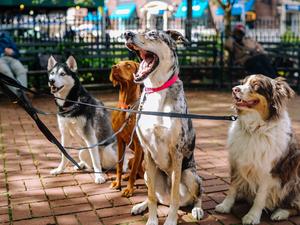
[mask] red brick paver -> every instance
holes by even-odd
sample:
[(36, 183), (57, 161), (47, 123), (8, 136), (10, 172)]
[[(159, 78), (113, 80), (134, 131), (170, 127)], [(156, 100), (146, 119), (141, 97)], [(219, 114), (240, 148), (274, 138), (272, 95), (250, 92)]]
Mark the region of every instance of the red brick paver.
[[(124, 224), (141, 225), (146, 223), (148, 214), (133, 216), (129, 213), (133, 205), (142, 201), (146, 198), (147, 190), (142, 179), (137, 180), (134, 195), (128, 199), (121, 197), (121, 191), (109, 189), (114, 172), (108, 174), (109, 181), (103, 185), (95, 184), (93, 175), (75, 172), (71, 166), (67, 168), (66, 173), (54, 177), (48, 173), (59, 164), (60, 154), (57, 148), (46, 140), (26, 113), (17, 106), (12, 104), (2, 97), (0, 103), (0, 224), (27, 225), (103, 225)], [(203, 185), (205, 190), (203, 198), (204, 219), (198, 222), (193, 219), (189, 208), (179, 209), (179, 224), (228, 225), (240, 224), (241, 218), (249, 209), (249, 205), (243, 203), (235, 205), (231, 215), (222, 215), (214, 212), (214, 207), (224, 199), (230, 181), (227, 158), (226, 144), (227, 132), (230, 122), (218, 121), (194, 120), (193, 123), (197, 133), (195, 156), (197, 164), (197, 171), (204, 181)], [(231, 100), (230, 93), (186, 91), (191, 113), (218, 115), (227, 115), (232, 113), (230, 108)], [(293, 121), (293, 126), (297, 136), (300, 140), (300, 97), (296, 97), (289, 106), (290, 114)], [(271, 222), (268, 215), (264, 213), (261, 224), (272, 225), (300, 225), (300, 216), (293, 217), (286, 221), (278, 223)], [(100, 99), (108, 106), (116, 106), (117, 98), (117, 92), (105, 92), (95, 94)], [(51, 99), (37, 98), (33, 100), (35, 106), (46, 111), (55, 111), (55, 105)], [(41, 118), (54, 134), (59, 138), (59, 134), (55, 116), (41, 116)], [(158, 206), (159, 224), (163, 224), (168, 212), (167, 206)], [(77, 159), (76, 151), (71, 151), (72, 156)]]

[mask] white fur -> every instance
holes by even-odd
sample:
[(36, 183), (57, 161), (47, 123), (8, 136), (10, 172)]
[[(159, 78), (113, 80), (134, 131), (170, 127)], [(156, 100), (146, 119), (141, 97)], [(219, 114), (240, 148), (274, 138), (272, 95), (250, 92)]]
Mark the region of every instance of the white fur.
[[(175, 147), (177, 143), (185, 141), (180, 136), (182, 127), (187, 128), (187, 120), (173, 118), (142, 115), (138, 117), (137, 128), (137, 134), (145, 153), (146, 168), (145, 181), (148, 187), (148, 199), (141, 203), (133, 207), (132, 212), (134, 214), (142, 213), (148, 206), (149, 210), (149, 217), (146, 225), (158, 225), (157, 212), (157, 202), (170, 206), (167, 219), (163, 225), (173, 225), (177, 224), (177, 211), (179, 206), (185, 206), (195, 203), (191, 214), (197, 219), (203, 218), (203, 211), (201, 207), (201, 193), (199, 198), (195, 199), (200, 190), (197, 178), (189, 168), (181, 172), (183, 153)], [(176, 71), (169, 70), (178, 62), (171, 49), (161, 40), (151, 40), (150, 33), (144, 34), (137, 34), (133, 41), (137, 46), (145, 50), (155, 53), (158, 57), (160, 63), (156, 68), (143, 82), (145, 87), (150, 88), (155, 88), (162, 85), (173, 75), (178, 73), (178, 68), (174, 67)], [(174, 93), (179, 96), (170, 96), (169, 89), (165, 89), (145, 96), (145, 91), (141, 97), (142, 101), (146, 97), (142, 104), (142, 111), (172, 112), (185, 113), (186, 107), (183, 90)]]
[[(96, 132), (92, 127), (90, 132), (84, 132), (87, 122), (85, 116), (69, 117), (65, 117), (58, 115), (57, 118), (59, 128), (61, 135), (61, 142), (63, 146), (71, 147), (72, 143), (72, 140), (76, 140), (83, 146), (92, 146), (99, 142), (96, 135)], [(102, 172), (102, 168), (111, 168), (117, 163), (117, 157), (114, 143), (113, 143), (99, 150), (97, 146), (92, 148), (79, 151), (79, 158), (80, 160), (79, 165), (95, 172), (95, 183), (104, 183), (106, 180), (106, 175)], [(49, 80), (53, 80), (56, 87), (64, 87), (54, 94), (55, 97), (62, 98), (57, 100), (57, 104), (62, 107), (65, 102), (64, 100), (75, 83), (73, 78), (65, 73), (62, 67), (54, 67), (56, 63), (55, 59), (51, 56), (48, 61)], [(67, 158), (62, 154), (61, 162), (56, 169), (51, 170), (50, 174), (56, 175), (62, 173), (66, 167), (68, 162)], [(70, 55), (66, 63), (72, 71), (77, 71), (77, 64), (74, 58)], [(124, 165), (124, 169), (126, 169), (128, 161), (126, 157)]]
[(271, 216), (271, 220), (275, 221), (279, 221), (289, 219), (287, 218), (291, 215), (290, 214), (289, 210), (284, 209), (280, 209), (280, 208), (278, 209), (274, 212), (273, 212)]
[[(79, 150), (79, 157), (80, 161), (78, 165), (87, 167), (87, 169), (95, 171), (95, 183), (104, 183), (106, 180), (106, 175), (102, 173), (102, 167), (109, 168), (113, 166), (117, 162), (117, 157), (113, 148), (112, 150), (112, 143), (99, 151), (97, 146), (89, 150)], [(81, 146), (90, 146), (98, 142), (95, 133), (92, 133), (88, 136), (85, 135), (83, 131), (85, 124), (85, 117), (67, 118), (58, 116), (58, 122), (59, 128), (61, 135), (61, 141), (63, 146), (71, 146), (73, 140), (77, 140), (81, 143), (85, 143)], [(61, 162), (58, 167), (50, 172), (51, 174), (56, 175), (62, 173), (66, 167), (68, 162), (68, 161), (63, 154), (62, 157)]]
[[(273, 178), (270, 172), (273, 167), (272, 162), (279, 159), (287, 148), (288, 144), (289, 136), (288, 136), (291, 131), (291, 124), (287, 111), (282, 116), (278, 121), (270, 122), (263, 122), (256, 113), (240, 116), (238, 120), (233, 123), (229, 131), (228, 145), (229, 151), (229, 159), (236, 169), (242, 181), (238, 184), (240, 187), (231, 186), (228, 194), (224, 201), (216, 207), (216, 211), (223, 213), (229, 213), (237, 195), (238, 195), (237, 190), (250, 189), (254, 196), (247, 196), (250, 201), (254, 199), (253, 206), (247, 215), (243, 219), (243, 224), (259, 224), (261, 213), (264, 208), (274, 209), (276, 206), (273, 199), (281, 199), (285, 196), (286, 191), (282, 190), (280, 181), (276, 178)], [(247, 173), (249, 166), (255, 175), (251, 176)]]
[[(288, 148), (291, 132), (291, 122), (286, 109), (279, 118), (269, 121), (263, 120), (258, 112), (250, 109), (247, 113), (241, 113), (237, 121), (233, 122), (229, 130), (228, 142), (229, 156), (230, 163), (234, 170), (237, 177), (231, 184), (228, 194), (222, 203), (216, 206), (216, 211), (222, 213), (229, 213), (237, 197), (241, 196), (246, 198), (253, 203), (252, 207), (248, 213), (242, 219), (243, 224), (259, 224), (262, 211), (264, 208), (273, 209), (277, 206), (278, 202), (285, 197), (288, 191), (281, 187), (281, 183), (279, 179), (272, 176), (271, 171), (274, 166), (274, 162), (277, 162), (284, 154)], [(241, 89), (240, 98), (246, 99), (249, 92), (249, 86), (247, 82), (246, 84), (239, 86)], [(285, 217), (281, 211), (272, 216), (275, 221)]]
[[(279, 121), (270, 122), (266, 122), (260, 119), (258, 114), (254, 114), (240, 116), (238, 120), (233, 123), (229, 131), (228, 144), (230, 161), (231, 160), (240, 166), (249, 165), (249, 164), (262, 173), (269, 174), (272, 168), (272, 162), (282, 156), (282, 155), (287, 148), (289, 139), (289, 135), (291, 132), (291, 123), (287, 112), (285, 111), (282, 117)], [(256, 183), (260, 183), (259, 179)]]

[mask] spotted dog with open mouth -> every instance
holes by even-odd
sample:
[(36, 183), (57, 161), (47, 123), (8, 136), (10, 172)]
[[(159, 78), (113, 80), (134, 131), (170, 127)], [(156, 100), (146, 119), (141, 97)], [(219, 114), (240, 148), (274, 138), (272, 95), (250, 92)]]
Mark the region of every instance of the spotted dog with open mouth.
[[(108, 112), (104, 109), (97, 108), (78, 104), (63, 100), (65, 99), (100, 106), (104, 104), (92, 97), (80, 83), (79, 78), (77, 75), (77, 64), (74, 58), (71, 55), (65, 63), (59, 63), (51, 56), (48, 61), (49, 86), (52, 94), (57, 97), (62, 99), (56, 99), (56, 102), (59, 113), (57, 117), (58, 124), (61, 135), (61, 141), (63, 146), (70, 146), (72, 143), (72, 139), (79, 141), (84, 146), (92, 146), (105, 139), (111, 136), (113, 133)], [(114, 139), (104, 147), (95, 146), (91, 148), (82, 150), (79, 151), (80, 166), (95, 171), (95, 183), (104, 183), (106, 180), (106, 175), (102, 172), (102, 168), (110, 168), (115, 165), (117, 161), (116, 140)], [(58, 167), (50, 172), (53, 175), (59, 174), (63, 172), (66, 166), (68, 161), (63, 154), (61, 161)], [(124, 170), (126, 169), (127, 161), (124, 164)]]
[(241, 198), (246, 198), (252, 205), (251, 209), (242, 219), (243, 224), (259, 224), (262, 212), (265, 208), (273, 211), (271, 219), (275, 221), (288, 219), (289, 216), (297, 213), (300, 209), (300, 150), (294, 136), (291, 125), (286, 106), (287, 100), (293, 96), (294, 92), (282, 78), (273, 79), (260, 75), (251, 75), (244, 80), (242, 84), (233, 88), (233, 94), (234, 106), (239, 116), (237, 121), (233, 122), (229, 132), (228, 143), (229, 155), (229, 159), (231, 170), (231, 183), (228, 194), (223, 202), (216, 206), (216, 211), (223, 213), (229, 213), (236, 199)]
[[(201, 207), (201, 178), (197, 175), (194, 157), (195, 137), (195, 133), (190, 119), (186, 119), (140, 115), (138, 119), (137, 133), (145, 153), (146, 168), (145, 179), (148, 189), (148, 198), (143, 202), (134, 206), (132, 210), (132, 214), (138, 214), (144, 211), (148, 206), (149, 212), (148, 225), (154, 225), (158, 224), (157, 211), (157, 201), (162, 204), (166, 205), (170, 205), (168, 216), (164, 225), (173, 225), (177, 224), (177, 210), (181, 206), (193, 205), (192, 214), (194, 218), (199, 219), (203, 218), (203, 211)], [(178, 32), (174, 31), (152, 31), (145, 33), (141, 33), (125, 32), (126, 46), (137, 54), (141, 60), (139, 69), (134, 76), (136, 82), (143, 83), (145, 87), (142, 94), (140, 109), (147, 111), (152, 111), (186, 113), (188, 112), (182, 81), (178, 79), (179, 68), (177, 55), (175, 51), (176, 47), (176, 42), (186, 41), (184, 37)]]

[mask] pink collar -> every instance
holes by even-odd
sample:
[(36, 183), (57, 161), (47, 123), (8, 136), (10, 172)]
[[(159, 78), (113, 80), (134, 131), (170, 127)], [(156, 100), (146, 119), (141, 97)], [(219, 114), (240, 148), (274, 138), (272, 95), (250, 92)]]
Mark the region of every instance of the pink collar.
[(175, 75), (161, 86), (156, 88), (149, 88), (145, 87), (145, 89), (144, 89), (147, 94), (152, 94), (150, 93), (158, 92), (165, 89), (170, 87), (172, 85), (177, 81), (179, 77), (178, 78), (178, 74), (175, 74)]

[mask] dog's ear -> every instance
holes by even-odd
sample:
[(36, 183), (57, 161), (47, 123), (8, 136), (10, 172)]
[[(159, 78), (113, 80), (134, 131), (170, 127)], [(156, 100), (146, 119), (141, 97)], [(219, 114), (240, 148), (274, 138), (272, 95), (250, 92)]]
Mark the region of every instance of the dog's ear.
[(176, 43), (181, 43), (188, 44), (189, 42), (181, 33), (175, 30), (167, 30), (165, 33), (169, 35)]
[(114, 88), (115, 87), (120, 83), (118, 81), (114, 79), (113, 74), (114, 67), (117, 65), (113, 65), (111, 71), (109, 78), (109, 79), (112, 83)]
[(120, 83), (118, 81), (113, 78), (112, 73), (112, 71), (109, 77), (109, 78), (112, 83), (113, 87), (115, 87)]
[(67, 66), (69, 67), (71, 71), (76, 72), (77, 72), (77, 63), (74, 57), (73, 56), (69, 56), (69, 57), (66, 62)]
[(50, 71), (57, 63), (57, 62), (53, 56), (51, 55), (48, 60), (47, 70)]
[(285, 79), (286, 78), (279, 77), (275, 79), (276, 83), (276, 90), (279, 94), (281, 96), (287, 99), (291, 99), (295, 94), (295, 93), (292, 89), (287, 83)]

